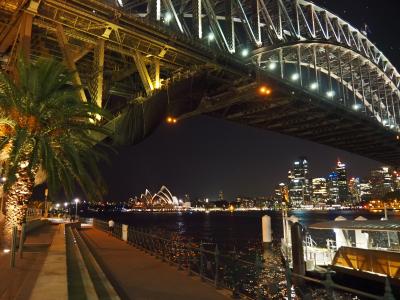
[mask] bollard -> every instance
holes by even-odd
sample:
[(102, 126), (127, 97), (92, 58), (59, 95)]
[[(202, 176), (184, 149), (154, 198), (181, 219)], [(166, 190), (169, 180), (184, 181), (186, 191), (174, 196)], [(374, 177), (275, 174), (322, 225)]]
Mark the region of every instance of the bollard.
[(25, 237), (26, 223), (23, 223), (22, 225), (20, 237), (18, 252), (19, 252), (19, 257), (22, 258), (23, 258), (23, 249)]
[(11, 246), (10, 264), (10, 265), (11, 268), (15, 267), (15, 256), (16, 252), (17, 234), (17, 228), (15, 225), (12, 229)]
[(216, 289), (218, 289), (220, 288), (219, 271), (219, 265), (220, 253), (218, 247), (218, 245), (216, 245), (214, 254), (215, 258), (215, 273), (214, 282)]
[(272, 240), (271, 218), (271, 217), (267, 215), (264, 215), (262, 218), (262, 240), (264, 249), (269, 249), (271, 248)]

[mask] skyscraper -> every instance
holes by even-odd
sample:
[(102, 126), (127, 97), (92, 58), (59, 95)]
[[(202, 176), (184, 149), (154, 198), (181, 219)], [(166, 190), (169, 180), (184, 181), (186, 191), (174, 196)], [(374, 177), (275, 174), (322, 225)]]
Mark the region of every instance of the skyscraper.
[(288, 174), (289, 184), (289, 198), (290, 204), (294, 207), (299, 207), (304, 204), (309, 204), (310, 200), (310, 192), (308, 174), (308, 162), (306, 157), (299, 157), (299, 159), (294, 162), (292, 170), (290, 170)]
[(376, 199), (380, 199), (388, 193), (393, 191), (394, 189), (394, 184), (392, 175), (389, 168), (387, 167), (383, 167), (379, 169), (371, 171), (371, 175), (370, 179), (371, 185), (371, 194), (372, 198)]
[(312, 201), (316, 204), (321, 203), (326, 201), (328, 197), (327, 182), (325, 178), (313, 178), (312, 181)]
[(338, 189), (338, 199), (340, 203), (342, 203), (348, 201), (349, 197), (349, 191), (348, 187), (347, 178), (346, 165), (339, 160), (338, 160), (336, 168), (337, 177)]
[(338, 203), (339, 196), (338, 185), (338, 175), (335, 170), (334, 172), (329, 173), (327, 180), (327, 185), (329, 197), (328, 195), (329, 201), (335, 204)]

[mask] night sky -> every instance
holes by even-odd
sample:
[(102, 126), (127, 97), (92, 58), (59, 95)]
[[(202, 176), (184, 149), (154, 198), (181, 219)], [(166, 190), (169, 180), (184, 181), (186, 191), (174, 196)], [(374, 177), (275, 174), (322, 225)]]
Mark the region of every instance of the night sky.
[[(351, 176), (366, 176), (370, 169), (378, 167), (382, 164), (346, 152), (298, 139), (207, 117), (196, 117), (179, 123), (172, 127), (164, 124), (150, 137), (136, 146), (118, 149), (118, 154), (111, 157), (111, 165), (104, 168), (104, 175), (108, 183), (109, 194), (106, 198), (112, 200), (126, 200), (132, 196), (138, 195), (147, 188), (155, 192), (163, 183), (176, 195), (181, 198), (186, 192), (192, 197), (205, 197), (216, 198), (219, 190), (223, 190), (226, 199), (231, 199), (238, 195), (258, 196), (271, 194), (276, 184), (285, 180), (292, 161), (302, 154), (308, 157), (312, 176), (326, 176), (333, 168), (338, 157), (346, 163)], [(396, 66), (400, 67), (400, 28), (397, 24), (398, 14), (397, 6), (398, 0), (314, 0), (315, 3), (323, 6), (336, 13), (356, 27), (361, 28), (365, 22), (370, 30), (369, 38), (374, 42)]]

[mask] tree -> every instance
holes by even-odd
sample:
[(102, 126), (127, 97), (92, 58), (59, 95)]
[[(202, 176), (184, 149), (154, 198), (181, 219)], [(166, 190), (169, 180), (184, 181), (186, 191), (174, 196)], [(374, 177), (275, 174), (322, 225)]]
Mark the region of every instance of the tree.
[(17, 63), (17, 71), (14, 79), (3, 72), (0, 73), (0, 151), (3, 157), (7, 157), (5, 175), (7, 179), (5, 186), (6, 215), (5, 228), (6, 235), (10, 233), (13, 226), (20, 226), (24, 218), (26, 207), (26, 203), (33, 191), (35, 177), (40, 169), (46, 174), (48, 188), (51, 195), (55, 195), (61, 187), (69, 198), (72, 195), (76, 183), (88, 197), (100, 197), (103, 185), (97, 164), (105, 156), (98, 146), (94, 147), (96, 143), (93, 137), (94, 133), (109, 134), (96, 120), (99, 116), (106, 117), (106, 112), (94, 104), (82, 102), (79, 97), (76, 87), (72, 85), (72, 74), (60, 63), (54, 60), (46, 59), (40, 59), (33, 63), (26, 63), (21, 57)]

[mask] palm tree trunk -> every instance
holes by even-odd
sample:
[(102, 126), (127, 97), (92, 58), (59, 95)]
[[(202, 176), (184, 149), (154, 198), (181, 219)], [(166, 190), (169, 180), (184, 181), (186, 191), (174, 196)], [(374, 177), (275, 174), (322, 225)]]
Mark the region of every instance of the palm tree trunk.
[(23, 167), (23, 165), (28, 165), (21, 162), (21, 166), (18, 170), (16, 176), (16, 181), (8, 188), (5, 199), (5, 207), (6, 211), (5, 215), (4, 234), (5, 240), (6, 242), (11, 240), (12, 229), (15, 225), (20, 231), (22, 223), (25, 221), (25, 217), (27, 206), (27, 202), (32, 194), (34, 185), (34, 177), (28, 171), (29, 168), (27, 166)]

